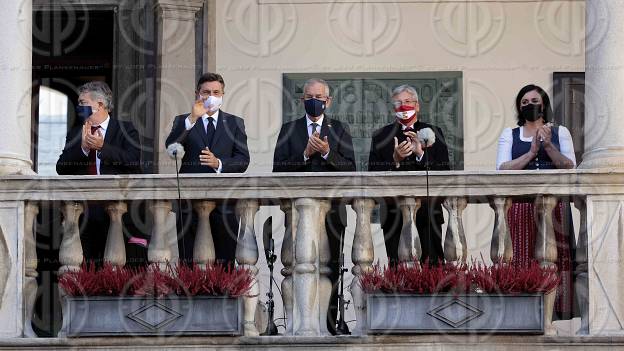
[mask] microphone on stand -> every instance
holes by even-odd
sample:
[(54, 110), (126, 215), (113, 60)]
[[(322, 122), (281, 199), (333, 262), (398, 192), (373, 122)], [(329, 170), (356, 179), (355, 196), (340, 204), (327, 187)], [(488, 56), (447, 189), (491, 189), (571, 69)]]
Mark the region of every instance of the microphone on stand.
[[(431, 245), (431, 217), (432, 211), (430, 202), (429, 181), (429, 161), (428, 152), (426, 152), (426, 149), (435, 143), (435, 134), (431, 128), (423, 128), (416, 133), (423, 147), (424, 155), (425, 159), (426, 181), (426, 191), (427, 213), (427, 241), (428, 245)], [(430, 253), (431, 252), (431, 248), (429, 246), (427, 251)]]
[(263, 226), (263, 243), (265, 250), (265, 255), (270, 274), (270, 279), (269, 290), (267, 294), (268, 300), (266, 303), (268, 307), (268, 319), (266, 331), (259, 335), (265, 336), (278, 335), (278, 330), (274, 320), (275, 305), (273, 297), (274, 297), (272, 288), (274, 279), (273, 276), (274, 264), (277, 258), (274, 252), (275, 251), (274, 244), (274, 240), (272, 236), (272, 217), (268, 217)]
[[(178, 198), (178, 209), (180, 217), (181, 229), (182, 231), (184, 227), (184, 221), (182, 208), (181, 203), (181, 191), (179, 174), (178, 165), (178, 154), (183, 152), (184, 148), (181, 144), (176, 142), (177, 143), (170, 144), (167, 148), (167, 152), (169, 156), (175, 160), (175, 165), (177, 186)], [(182, 245), (182, 252), (186, 255), (185, 244), (185, 240), (184, 237), (181, 241)]]

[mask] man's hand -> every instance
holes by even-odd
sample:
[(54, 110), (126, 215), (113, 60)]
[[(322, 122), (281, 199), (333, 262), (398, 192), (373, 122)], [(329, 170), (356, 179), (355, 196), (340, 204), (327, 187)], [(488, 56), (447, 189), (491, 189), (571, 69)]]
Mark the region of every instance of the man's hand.
[(87, 138), (91, 133), (91, 125), (92, 125), (91, 121), (87, 119), (84, 124), (82, 128), (82, 132), (81, 147), (83, 151), (87, 153), (90, 152), (90, 148), (87, 144)]
[(320, 138), (320, 134), (318, 132), (314, 132), (310, 138), (309, 143), (311, 143), (314, 150), (318, 152), (322, 155), (324, 155), (328, 154), (330, 150), (328, 140), (326, 135), (323, 139)]
[(104, 144), (104, 138), (102, 134), (99, 129), (97, 130), (93, 133), (90, 132), (90, 125), (89, 127), (89, 131), (87, 132), (86, 141), (87, 148), (90, 150), (101, 150)]
[(408, 131), (403, 133), (409, 138), (412, 148), (411, 149), (414, 154), (419, 158), (421, 158), (424, 153), (424, 151), (422, 145), (419, 140), (416, 133), (412, 131)]
[(219, 167), (219, 159), (207, 148), (203, 150), (202, 149), (200, 156), (199, 155), (201, 165), (208, 166), (214, 169), (218, 169)]
[(317, 152), (318, 152), (313, 141), (314, 134), (317, 134), (317, 132), (314, 132), (312, 136), (309, 137), (306, 147), (304, 151), (304, 154), (306, 158), (309, 158)]
[(398, 141), (397, 137), (394, 137), (394, 145), (395, 143), (394, 149), (393, 158), (396, 163), (400, 162), (413, 153), (412, 144), (409, 139), (406, 140), (400, 143)]
[(188, 116), (190, 123), (193, 124), (202, 116), (207, 113), (207, 109), (205, 108), (204, 103), (202, 99), (196, 100), (192, 108), (191, 114)]

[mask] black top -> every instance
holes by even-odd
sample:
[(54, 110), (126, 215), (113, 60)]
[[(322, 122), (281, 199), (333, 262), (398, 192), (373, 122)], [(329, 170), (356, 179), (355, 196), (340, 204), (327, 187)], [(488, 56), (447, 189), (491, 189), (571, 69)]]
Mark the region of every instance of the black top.
[[(546, 169), (554, 169), (556, 168), (541, 143), (538, 153), (535, 158), (530, 161), (523, 169), (525, 170)], [(522, 141), (520, 137), (520, 127), (517, 127), (512, 130), (513, 141), (512, 146), (512, 160), (520, 157), (528, 152), (531, 147), (531, 142)], [(551, 143), (560, 151), (560, 146), (558, 132), (558, 127), (551, 127)]]

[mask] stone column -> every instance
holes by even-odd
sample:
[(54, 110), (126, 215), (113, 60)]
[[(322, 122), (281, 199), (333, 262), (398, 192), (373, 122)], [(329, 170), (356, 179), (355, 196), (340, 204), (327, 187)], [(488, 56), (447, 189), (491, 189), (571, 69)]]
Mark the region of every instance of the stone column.
[(400, 263), (404, 263), (411, 266), (421, 258), (422, 254), (422, 250), (418, 231), (416, 225), (416, 214), (421, 205), (421, 200), (414, 198), (401, 198), (398, 203), (401, 210), (403, 223), (398, 246), (398, 258)]
[(156, 95), (156, 115), (159, 122), (158, 128), (159, 132), (154, 146), (158, 153), (159, 173), (175, 173), (175, 165), (166, 154), (164, 145), (161, 144), (171, 128), (174, 116), (184, 113), (189, 113), (193, 102), (197, 79), (196, 74), (195, 28), (196, 14), (203, 7), (204, 0), (156, 0), (154, 7), (157, 19), (156, 24), (159, 74)]
[[(619, 2), (606, 0), (592, 0), (587, 2), (586, 9), (587, 28), (588, 30), (586, 43), (585, 106), (585, 151), (580, 168), (613, 168), (624, 169), (624, 103), (624, 71), (621, 67), (624, 53), (624, 34), (618, 29), (618, 25), (624, 21), (624, 9)], [(600, 26), (608, 26), (603, 31)]]
[(75, 202), (67, 202), (62, 205), (63, 220), (62, 224), (63, 230), (63, 234), (59, 251), (59, 259), (61, 267), (59, 269), (59, 275), (69, 271), (74, 271), (79, 270), (83, 260), (83, 252), (80, 239), (79, 226), (79, 218), (84, 210), (83, 204)]
[[(535, 216), (537, 223), (537, 227), (535, 253), (535, 259), (539, 262), (542, 267), (549, 268), (556, 268), (557, 256), (557, 245), (553, 223), (552, 213), (557, 204), (557, 198), (553, 196), (538, 196), (535, 201)], [(557, 332), (552, 324), (552, 317), (556, 293), (556, 289), (552, 289), (554, 290), (544, 295), (544, 329), (546, 335), (553, 335)]]
[(150, 207), (153, 217), (153, 226), (148, 248), (148, 261), (151, 263), (157, 263), (161, 270), (165, 270), (168, 264), (172, 259), (172, 255), (169, 235), (171, 232), (168, 228), (168, 220), (170, 212), (172, 208), (171, 202), (167, 200), (156, 200), (151, 203)]
[(12, 1), (3, 3), (3, 13), (0, 28), (3, 38), (0, 42), (0, 89), (0, 104), (4, 112), (1, 117), (2, 125), (0, 129), (0, 175), (15, 174), (33, 174), (31, 156), (31, 137), (32, 63), (32, 0)]
[(280, 272), (284, 277), (281, 284), (282, 290), (282, 295), (283, 303), (286, 314), (286, 335), (293, 335), (293, 293), (294, 251), (295, 253), (294, 244), (296, 235), (297, 221), (297, 211), (294, 210), (294, 203), (290, 200), (281, 200), (280, 209), (285, 213), (285, 229), (284, 238), (282, 242), (281, 255), (281, 260), (284, 267)]
[(214, 263), (216, 256), (212, 232), (210, 224), (210, 215), (216, 206), (215, 202), (211, 201), (196, 201), (193, 206), (198, 216), (198, 220), (197, 231), (195, 239), (193, 255), (194, 263), (198, 264), (202, 268)]
[(110, 219), (110, 223), (104, 254), (104, 261), (118, 267), (123, 267), (126, 262), (126, 251), (124, 238), (122, 217), (127, 211), (127, 203), (120, 201), (118, 202), (114, 202), (107, 204), (106, 209)]
[(580, 211), (580, 215), (579, 232), (575, 255), (576, 265), (576, 269), (574, 273), (575, 279), (574, 278), (575, 299), (578, 304), (581, 317), (581, 326), (576, 334), (585, 335), (589, 333), (589, 312), (588, 308), (589, 304), (588, 271), (588, 246), (587, 223), (587, 208), (585, 199), (581, 197), (574, 197), (574, 206)]
[(24, 319), (23, 334), (24, 337), (37, 337), (32, 327), (32, 316), (36, 298), (38, 285), (36, 279), (38, 275), (37, 270), (38, 262), (36, 248), (36, 237), (34, 228), (34, 224), (36, 217), (39, 212), (38, 203), (29, 202), (25, 204), (24, 225), (24, 235), (25, 277), (23, 288), (24, 310), (23, 321)]
[(508, 212), (512, 204), (512, 198), (494, 197), (489, 200), (490, 207), (494, 210), (495, 218), (491, 242), (490, 255), (492, 262), (496, 263), (501, 260), (509, 262), (513, 257), (513, 248), (510, 230), (508, 224)]
[(467, 257), (467, 247), (466, 238), (463, 225), (462, 215), (464, 210), (467, 206), (467, 202), (466, 198), (461, 198), (453, 197), (445, 200), (443, 204), (448, 213), (448, 223), (446, 235), (444, 243), (444, 250), (445, 260), (448, 262), (455, 262), (466, 263)]
[(351, 205), (356, 213), (356, 224), (353, 242), (352, 253), (352, 261), (354, 265), (352, 272), (354, 276), (350, 289), (354, 304), (357, 322), (356, 327), (353, 331), (353, 335), (365, 335), (367, 328), (367, 312), (366, 295), (363, 290), (361, 284), (361, 276), (372, 269), (372, 265), (374, 258), (374, 250), (371, 227), (371, 217), (372, 211), (375, 205), (375, 201), (371, 199), (355, 199)]
[(327, 313), (329, 305), (333, 286), (329, 276), (332, 272), (329, 263), (331, 259), (328, 235), (325, 224), (327, 214), (331, 207), (330, 201), (324, 200), (319, 201), (319, 213), (318, 217), (319, 235), (318, 241), (319, 249), (318, 266), (319, 264), (319, 282), (318, 286), (319, 302), (319, 326), (321, 335), (331, 335), (327, 327)]
[(318, 309), (319, 304), (318, 295), (318, 265), (317, 267), (319, 227), (318, 215), (320, 211), (319, 200), (304, 198), (295, 200), (295, 206), (298, 213), (297, 238), (295, 242), (295, 255), (294, 288), (293, 326), (294, 334), (300, 336), (315, 336), (319, 335), (319, 329), (318, 322), (319, 318)]
[(254, 281), (250, 290), (244, 298), (244, 336), (258, 336), (259, 334), (255, 324), (255, 314), (259, 297), (259, 286), (255, 277), (259, 271), (256, 265), (259, 257), (258, 248), (254, 226), (254, 219), (259, 207), (257, 200), (246, 199), (244, 200), (239, 200), (236, 205), (236, 212), (240, 219), (240, 225), (236, 253), (236, 260), (239, 266), (244, 269), (248, 269), (254, 276)]

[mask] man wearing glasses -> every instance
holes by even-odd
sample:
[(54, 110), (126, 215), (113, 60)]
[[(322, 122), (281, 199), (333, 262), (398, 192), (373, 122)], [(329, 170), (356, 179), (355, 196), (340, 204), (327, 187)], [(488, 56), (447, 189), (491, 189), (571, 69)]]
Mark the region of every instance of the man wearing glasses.
[[(449, 170), (449, 164), (448, 149), (441, 130), (437, 127), (417, 120), (420, 109), (417, 91), (409, 85), (401, 85), (392, 90), (392, 100), (395, 116), (394, 122), (375, 131), (372, 136), (368, 171), (425, 171), (428, 164), (429, 170)], [(422, 261), (430, 260), (431, 265), (444, 260), (441, 241), (441, 229), (444, 221), (440, 201), (432, 198), (428, 207), (428, 201), (423, 201), (421, 206), (416, 215), (416, 226), (419, 234), (422, 251)], [(402, 217), (397, 205), (395, 199), (387, 199), (380, 207), (382, 228), (384, 233), (387, 254), (391, 263), (396, 263), (398, 259), (398, 248), (402, 225)], [(417, 132), (426, 128), (430, 128), (435, 135), (433, 144), (425, 147), (417, 136)]]
[[(286, 123), (281, 128), (274, 153), (273, 166), (273, 172), (347, 172), (356, 170), (352, 139), (347, 126), (336, 120), (332, 120), (325, 114), (325, 110), (330, 106), (332, 101), (328, 83), (321, 79), (313, 78), (306, 81), (303, 88), (304, 94), (301, 98), (305, 108), (305, 115), (294, 121)], [(346, 223), (346, 206), (338, 201), (333, 201), (325, 223), (330, 251), (330, 264), (331, 271), (329, 277), (334, 287), (330, 300), (327, 317), (327, 326), (330, 333), (335, 334), (336, 307), (337, 303), (336, 286), (339, 275), (339, 267), (340, 239), (344, 234)]]
[[(181, 161), (180, 173), (244, 173), (249, 165), (250, 160), (244, 123), (243, 119), (220, 110), (223, 100), (225, 82), (220, 74), (213, 73), (205, 73), (198, 79), (194, 102), (190, 112), (175, 117), (172, 129), (166, 140), (166, 145), (169, 151), (171, 145), (177, 143), (183, 147), (184, 155)], [(225, 200), (211, 212), (210, 219), (217, 261), (228, 263), (234, 263), (238, 225), (235, 214), (234, 205)], [(180, 240), (181, 257), (187, 261), (193, 257), (193, 247), (197, 217), (193, 215), (189, 232), (183, 234)], [(192, 213), (192, 209), (188, 208), (182, 211)]]

